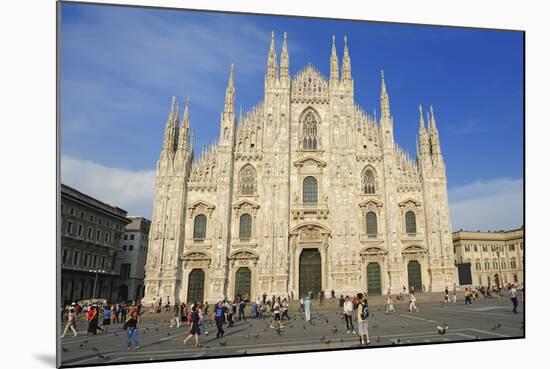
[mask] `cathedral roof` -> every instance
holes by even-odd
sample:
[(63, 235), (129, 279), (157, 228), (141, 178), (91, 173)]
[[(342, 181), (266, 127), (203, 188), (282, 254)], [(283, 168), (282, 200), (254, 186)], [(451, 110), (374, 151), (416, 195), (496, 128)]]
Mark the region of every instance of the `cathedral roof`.
[(320, 71), (310, 64), (308, 64), (294, 76), (292, 83), (291, 100), (298, 100), (314, 102), (324, 102), (328, 103), (329, 99), (328, 80), (322, 75)]

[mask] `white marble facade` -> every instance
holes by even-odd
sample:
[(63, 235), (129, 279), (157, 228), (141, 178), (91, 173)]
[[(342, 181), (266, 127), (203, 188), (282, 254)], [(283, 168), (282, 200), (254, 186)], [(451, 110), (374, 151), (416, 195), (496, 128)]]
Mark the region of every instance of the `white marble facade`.
[(289, 57), (285, 34), (279, 59), (275, 52), (275, 40), (272, 36), (265, 79), (264, 99), (247, 113), (236, 114), (233, 64), (226, 93), (224, 110), (221, 114), (219, 139), (194, 158), (187, 100), (182, 119), (174, 97), (165, 131), (164, 143), (157, 166), (156, 190), (146, 270), (144, 303), (149, 303), (158, 298), (187, 301), (192, 270), (195, 292), (197, 280), (203, 285), (202, 299), (210, 302), (236, 294), (236, 274), (240, 267), (250, 282), (250, 299), (264, 294), (299, 296), (300, 287), (301, 257), (304, 250), (316, 249), (320, 256), (320, 271), (315, 272), (325, 293), (333, 289), (339, 294), (366, 291), (372, 294), (400, 291), (404, 285), (416, 284), (416, 290), (439, 291), (456, 281), (445, 169), (435, 117), (431, 107), (426, 115), (420, 110), (416, 160), (412, 159), (394, 140), (394, 123), (383, 73), (381, 83), (380, 112), (371, 116), (355, 103), (350, 54), (345, 39), (342, 63), (338, 58), (334, 37), (330, 59), (330, 75), (328, 79), (312, 65), (305, 66), (294, 76), (289, 75)]

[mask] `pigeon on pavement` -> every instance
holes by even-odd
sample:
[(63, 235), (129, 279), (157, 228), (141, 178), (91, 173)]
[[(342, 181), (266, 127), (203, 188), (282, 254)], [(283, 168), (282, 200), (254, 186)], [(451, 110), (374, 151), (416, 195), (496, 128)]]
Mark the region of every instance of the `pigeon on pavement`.
[(438, 332), (440, 335), (444, 335), (449, 327), (446, 323), (443, 323), (443, 326), (439, 326), (438, 324), (437, 328)]

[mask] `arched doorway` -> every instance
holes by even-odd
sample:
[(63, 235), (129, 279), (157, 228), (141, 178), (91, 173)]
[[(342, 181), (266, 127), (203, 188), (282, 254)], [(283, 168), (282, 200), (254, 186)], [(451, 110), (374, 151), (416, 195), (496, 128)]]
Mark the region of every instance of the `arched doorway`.
[(246, 299), (250, 299), (251, 291), (251, 272), (249, 268), (245, 267), (240, 267), (237, 271), (235, 277), (235, 297), (237, 301), (239, 297)]
[(118, 295), (119, 301), (123, 302), (127, 301), (128, 297), (128, 286), (126, 285), (121, 285), (119, 288)]
[(191, 303), (196, 301), (197, 302), (202, 302), (204, 297), (204, 288), (205, 274), (202, 269), (193, 269), (189, 274), (188, 281), (187, 302)]
[(318, 249), (304, 249), (300, 255), (299, 264), (299, 296), (304, 297), (308, 295), (308, 293), (312, 293), (316, 295), (321, 291), (322, 285), (322, 275), (321, 256)]
[(376, 295), (381, 295), (381, 274), (380, 267), (379, 263), (375, 262), (370, 262), (367, 266), (367, 291), (369, 296)]
[(413, 285), (415, 290), (416, 291), (422, 291), (422, 286), (421, 267), (418, 261), (414, 260), (408, 262), (408, 284), (410, 289)]

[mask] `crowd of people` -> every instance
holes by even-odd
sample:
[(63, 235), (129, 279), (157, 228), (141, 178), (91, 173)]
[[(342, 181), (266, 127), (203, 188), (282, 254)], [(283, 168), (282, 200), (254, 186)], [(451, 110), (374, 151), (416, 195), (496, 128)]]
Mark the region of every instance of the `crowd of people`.
[(63, 339), (70, 329), (75, 337), (79, 336), (75, 326), (79, 320), (87, 320), (87, 333), (92, 335), (103, 334), (107, 334), (110, 326), (116, 324), (122, 324), (122, 328), (126, 329), (128, 344), (128, 350), (130, 350), (133, 342), (135, 349), (139, 349), (138, 340), (137, 323), (142, 312), (142, 308), (141, 304), (129, 305), (131, 304), (110, 304), (103, 302), (80, 304), (74, 302), (63, 309), (64, 314), (62, 319), (66, 322), (65, 327), (61, 336)]
[[(208, 326), (215, 322), (217, 339), (224, 337), (225, 332), (224, 327), (231, 328), (235, 326), (235, 322), (248, 319), (270, 318), (269, 327), (278, 331), (285, 327), (282, 321), (291, 319), (289, 312), (289, 304), (294, 295), (283, 297), (273, 295), (270, 300), (265, 293), (252, 303), (248, 315), (246, 309), (250, 302), (241, 295), (232, 300), (225, 299), (216, 302), (211, 311), (208, 302), (195, 302), (188, 304), (176, 302), (172, 305), (168, 297), (164, 305), (161, 297), (153, 302), (148, 313), (170, 313), (169, 327), (174, 328), (184, 327), (189, 333), (183, 341), (184, 345), (193, 338), (196, 347), (200, 347), (200, 335), (209, 335)], [(74, 337), (78, 335), (76, 324), (78, 320), (87, 320), (87, 334), (107, 334), (111, 325), (122, 324), (122, 328), (126, 330), (128, 350), (139, 348), (137, 327), (141, 316), (145, 312), (141, 304), (110, 304), (106, 303), (74, 304), (65, 306), (64, 313), (66, 324), (61, 337), (65, 337), (70, 329)], [(368, 329), (369, 307), (366, 293), (358, 293), (352, 296), (340, 296), (339, 303), (341, 318), (345, 323), (347, 334), (357, 334), (361, 345), (369, 345)], [(465, 287), (464, 292), (465, 305), (471, 304), (478, 299), (500, 296), (501, 287)], [(303, 314), (304, 322), (312, 324), (311, 306), (314, 295), (319, 299), (319, 305), (324, 304), (324, 292), (316, 294), (308, 294), (299, 300), (299, 307), (295, 314)], [(407, 288), (403, 285), (403, 290), (396, 296), (396, 300), (405, 303), (405, 296), (408, 296), (408, 311), (411, 313), (420, 311), (417, 306), (414, 286)], [(458, 290), (455, 284), (451, 290), (445, 287), (443, 303), (456, 303)], [(513, 283), (506, 286), (513, 305), (513, 313), (517, 313), (518, 299), (518, 291)], [(385, 297), (386, 307), (385, 314), (397, 314), (392, 293), (389, 289)], [(333, 300), (337, 299), (332, 289), (329, 296)]]

